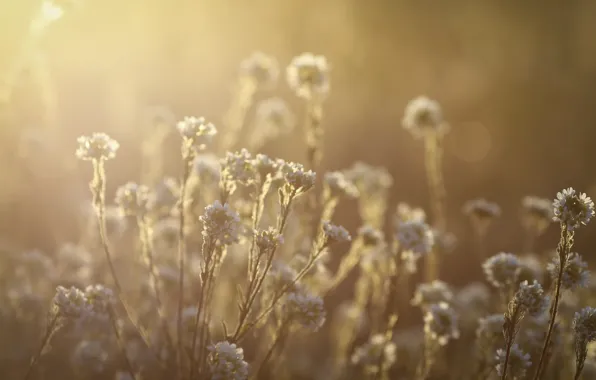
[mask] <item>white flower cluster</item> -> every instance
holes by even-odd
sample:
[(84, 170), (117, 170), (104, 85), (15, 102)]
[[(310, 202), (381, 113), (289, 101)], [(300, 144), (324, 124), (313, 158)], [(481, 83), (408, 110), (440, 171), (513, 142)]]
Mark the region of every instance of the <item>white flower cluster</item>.
[(372, 247), (380, 245), (384, 242), (385, 238), (383, 232), (369, 225), (365, 225), (360, 227), (358, 231), (358, 236), (362, 239), (364, 246)]
[(420, 220), (413, 219), (398, 223), (396, 235), (396, 239), (399, 244), (401, 252), (401, 258), (404, 262), (409, 272), (416, 272), (416, 264), (419, 258), (430, 253), (434, 247), (435, 241), (435, 237), (432, 230), (428, 224)]
[(463, 212), (467, 215), (475, 218), (479, 220), (490, 220), (495, 218), (501, 215), (501, 209), (499, 205), (493, 202), (490, 202), (483, 198), (478, 198), (466, 202), (463, 208)]
[(289, 162), (282, 166), (282, 169), (286, 183), (285, 186), (285, 190), (287, 194), (293, 193), (297, 195), (301, 194), (311, 189), (315, 184), (316, 178), (316, 174), (311, 170), (306, 171), (300, 163)]
[(396, 226), (401, 222), (417, 220), (417, 221), (424, 222), (426, 221), (426, 212), (421, 208), (413, 207), (406, 203), (401, 202), (396, 206), (395, 221)]
[(324, 177), (324, 190), (329, 198), (337, 198), (341, 197), (352, 198), (357, 198), (359, 195), (358, 189), (356, 187), (351, 181), (347, 179), (344, 173), (337, 171), (327, 172)]
[(220, 178), (221, 164), (219, 159), (216, 155), (208, 153), (196, 155), (193, 165), (193, 173), (199, 180), (201, 182), (209, 181), (211, 183), (217, 183)]
[(177, 123), (177, 128), (186, 143), (191, 147), (197, 149), (203, 149), (212, 142), (213, 137), (217, 134), (217, 128), (211, 123), (206, 121), (204, 117), (196, 117), (186, 117)]
[(257, 154), (254, 159), (252, 163), (257, 173), (259, 174), (260, 180), (262, 182), (269, 180), (277, 176), (281, 168), (286, 163), (280, 159), (272, 159), (266, 155), (262, 154)]
[(448, 132), (448, 125), (444, 122), (442, 110), (438, 102), (432, 100), (425, 96), (420, 96), (410, 101), (406, 106), (404, 116), (402, 120), (402, 126), (411, 133), (414, 137), (419, 138), (424, 136), (428, 133), (432, 133), (441, 136)]
[(534, 280), (533, 284), (529, 284), (528, 281), (523, 281), (519, 286), (518, 290), (514, 296), (513, 301), (515, 306), (520, 308), (522, 312), (527, 312), (532, 316), (540, 316), (545, 312), (549, 304), (549, 298), (545, 295), (541, 284)]
[(95, 160), (100, 161), (114, 158), (119, 147), (119, 143), (106, 134), (104, 133), (94, 133), (90, 136), (82, 136), (77, 139), (79, 145), (76, 154), (77, 158), (84, 160)]
[(457, 314), (446, 302), (439, 302), (441, 303), (431, 305), (427, 308), (424, 317), (424, 331), (431, 339), (436, 340), (439, 345), (443, 346), (447, 344), (450, 340), (459, 338), (460, 334), (458, 326)]
[(264, 87), (272, 85), (278, 80), (279, 74), (279, 66), (277, 60), (273, 57), (260, 52), (255, 52), (240, 63), (240, 75), (254, 82), (256, 85)]
[(283, 133), (289, 133), (294, 127), (296, 123), (296, 117), (289, 108), (286, 102), (282, 98), (273, 97), (261, 101), (257, 106), (255, 118), (258, 127), (257, 132), (261, 134), (262, 138), (274, 138)]
[(382, 334), (376, 334), (371, 337), (369, 341), (363, 345), (356, 348), (351, 358), (351, 362), (355, 365), (361, 366), (369, 373), (377, 373), (382, 365), (383, 368), (388, 368), (396, 362), (396, 354), (397, 348), (395, 343), (387, 339), (386, 335)]
[(210, 346), (209, 349), (210, 352), (209, 357), (210, 380), (246, 380), (248, 377), (249, 368), (248, 364), (244, 359), (243, 349), (236, 346), (236, 344), (232, 344), (227, 341), (223, 341)]
[(101, 285), (90, 285), (83, 291), (75, 287), (67, 288), (60, 286), (56, 287), (56, 293), (53, 299), (53, 311), (59, 317), (75, 321), (80, 321), (107, 320), (110, 306), (115, 303), (115, 299), (111, 290)]
[(256, 170), (254, 164), (251, 154), (245, 149), (235, 152), (227, 152), (225, 157), (221, 162), (221, 175), (224, 179), (235, 187), (236, 184), (247, 185), (252, 184), (255, 179)]
[(359, 192), (361, 198), (374, 197), (390, 188), (393, 184), (393, 178), (386, 168), (382, 167), (376, 167), (357, 160), (352, 167), (344, 171), (345, 178), (355, 185)]
[(523, 209), (528, 216), (534, 219), (548, 223), (552, 222), (553, 216), (553, 210), (552, 203), (549, 199), (532, 196), (525, 196), (522, 201), (522, 205)]
[(569, 231), (573, 231), (583, 225), (587, 225), (594, 215), (594, 202), (584, 193), (577, 193), (574, 189), (570, 187), (559, 192), (556, 198), (553, 202), (554, 214), (553, 220), (565, 225), (566, 225)]
[[(523, 351), (516, 343), (511, 347), (507, 369), (508, 378), (516, 379), (520, 379), (525, 377), (527, 371), (530, 367), (532, 363), (530, 354)], [(506, 355), (506, 351), (503, 349), (498, 349), (496, 355), (496, 359), (498, 363), (496, 367), (499, 376), (503, 376), (503, 368)]]
[(213, 204), (206, 207), (203, 215), (199, 218), (203, 225), (202, 235), (207, 239), (216, 240), (225, 245), (230, 245), (237, 242), (239, 239), (241, 224), (239, 215), (231, 209), (228, 204), (222, 205), (217, 199)]
[(347, 230), (342, 226), (335, 225), (327, 221), (323, 221), (323, 231), (325, 238), (325, 245), (339, 244), (351, 241), (351, 236)]
[(264, 230), (255, 231), (256, 237), (256, 244), (258, 248), (261, 252), (271, 252), (276, 249), (279, 245), (283, 244), (283, 236), (279, 234), (275, 228), (269, 227), (268, 229)]
[(126, 216), (142, 216), (147, 210), (150, 193), (148, 187), (131, 182), (129, 182), (118, 188), (116, 193), (115, 202), (120, 208), (121, 212)]
[(297, 323), (313, 331), (317, 331), (325, 323), (326, 317), (326, 312), (322, 298), (312, 294), (302, 291), (288, 293), (283, 308), (288, 319), (293, 322)]
[(586, 307), (577, 313), (576, 311), (573, 321), (573, 328), (575, 336), (576, 342), (583, 342), (585, 344), (596, 341), (596, 308), (590, 307)]
[(443, 281), (435, 280), (429, 283), (422, 283), (417, 286), (414, 296), (410, 303), (414, 306), (425, 307), (442, 302), (450, 303), (453, 298), (453, 294), (450, 288)]
[[(588, 269), (588, 265), (577, 252), (572, 252), (566, 257), (563, 269), (562, 283), (561, 284), (564, 289), (584, 288), (588, 286), (590, 281), (590, 273)], [(547, 265), (547, 270), (552, 280), (556, 281), (559, 273), (560, 265), (560, 260), (557, 254)]]
[(311, 53), (304, 53), (294, 58), (287, 68), (287, 81), (291, 89), (295, 92), (297, 96), (308, 99), (316, 98), (320, 99), (325, 97), (328, 93), (330, 89), (329, 66), (326, 57), (319, 55), (315, 55)]
[(482, 266), (487, 279), (494, 287), (499, 288), (511, 285), (517, 281), (521, 268), (520, 260), (516, 255), (509, 253), (502, 252), (491, 257), (484, 262)]

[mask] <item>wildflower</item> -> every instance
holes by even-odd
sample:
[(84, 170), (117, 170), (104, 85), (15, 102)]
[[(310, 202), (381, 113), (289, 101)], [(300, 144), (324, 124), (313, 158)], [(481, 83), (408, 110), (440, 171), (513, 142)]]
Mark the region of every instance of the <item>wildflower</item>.
[[(587, 269), (588, 265), (577, 252), (572, 252), (568, 254), (563, 267), (563, 273), (561, 285), (564, 289), (584, 288), (589, 285), (590, 277), (590, 273)], [(554, 284), (556, 283), (560, 268), (560, 260), (558, 256), (553, 258), (549, 264), (547, 264), (547, 270)]]
[(439, 302), (441, 303), (431, 305), (427, 308), (424, 317), (424, 333), (429, 335), (431, 339), (436, 340), (439, 345), (444, 346), (452, 339), (458, 339), (460, 334), (459, 332), (456, 313), (446, 302)]
[(587, 344), (596, 341), (596, 308), (586, 307), (575, 314), (573, 321), (573, 327), (576, 345), (576, 352), (579, 350), (587, 350)]
[(202, 223), (203, 221), (203, 229), (202, 234), (205, 239), (212, 239), (212, 241), (218, 240), (221, 244), (228, 245), (238, 242), (240, 229), (240, 218), (238, 214), (229, 208), (228, 204), (222, 205), (219, 201), (215, 201), (212, 205), (207, 206), (203, 215), (199, 218)]
[[(530, 355), (521, 350), (517, 344), (513, 344), (511, 348), (507, 368), (507, 373), (511, 378), (516, 379), (524, 378), (527, 370), (531, 366)], [(502, 349), (497, 350), (496, 359), (498, 363), (496, 367), (499, 376), (503, 376), (503, 367), (506, 355), (506, 351)]]
[(396, 238), (400, 245), (401, 250), (411, 252), (417, 256), (425, 255), (431, 252), (435, 242), (434, 236), (429, 225), (422, 221), (418, 220), (411, 220), (398, 223)]
[(217, 134), (217, 130), (213, 124), (207, 121), (202, 117), (186, 117), (177, 123), (177, 128), (183, 138), (185, 143), (189, 148), (193, 148), (199, 150), (205, 149), (206, 146), (211, 143), (213, 137)]
[(294, 57), (287, 69), (287, 80), (290, 87), (300, 97), (308, 99), (317, 98), (324, 98), (330, 90), (329, 71), (329, 66), (326, 58), (321, 55), (315, 55), (311, 53), (303, 53), (301, 56)]
[(247, 58), (240, 63), (240, 73), (243, 78), (246, 78), (251, 81), (256, 85), (264, 87), (275, 84), (279, 76), (279, 67), (276, 59), (261, 52), (254, 52)]
[(171, 177), (166, 177), (161, 180), (150, 193), (147, 205), (148, 209), (149, 209), (158, 216), (170, 216), (179, 202), (180, 196), (180, 186), (177, 180)]
[(244, 380), (248, 378), (248, 364), (244, 359), (243, 349), (238, 347), (234, 344), (227, 341), (222, 341), (208, 347), (210, 352), (208, 357), (211, 380)]
[(503, 326), (505, 322), (504, 314), (500, 313), (498, 314), (494, 314), (481, 318), (478, 322), (478, 326), (476, 330), (476, 335), (480, 347), (484, 349), (490, 348), (504, 344), (503, 330)]
[(283, 308), (286, 315), (289, 320), (297, 323), (313, 331), (317, 331), (324, 323), (326, 319), (326, 312), (322, 298), (311, 294), (300, 291), (301, 292), (292, 292), (287, 295)]
[(376, 373), (382, 368), (389, 368), (396, 362), (396, 344), (388, 339), (385, 334), (376, 334), (371, 337), (369, 341), (363, 345), (356, 348), (351, 358), (352, 363), (364, 367), (368, 373)]
[(426, 214), (424, 210), (420, 208), (416, 208), (412, 207), (406, 203), (401, 202), (396, 206), (395, 223), (397, 226), (401, 222), (416, 220), (422, 222), (426, 222)]
[(410, 101), (407, 105), (402, 122), (402, 126), (411, 133), (414, 137), (419, 138), (423, 136), (427, 133), (432, 133), (441, 136), (445, 134), (448, 130), (448, 126), (444, 121), (442, 111), (439, 103), (424, 96), (420, 96)]
[(484, 262), (482, 266), (487, 279), (494, 287), (501, 288), (516, 283), (520, 270), (520, 263), (519, 259), (516, 255), (509, 253), (502, 252), (491, 257)]
[(275, 138), (281, 133), (288, 133), (293, 129), (296, 123), (295, 116), (288, 107), (286, 103), (283, 99), (274, 97), (261, 101), (257, 106), (255, 118), (256, 118), (257, 131), (259, 131), (265, 138)]
[(278, 172), (280, 170), (281, 162), (277, 160), (274, 160), (263, 154), (257, 154), (253, 161), (253, 165), (256, 171), (259, 175), (261, 182), (272, 179)]
[(536, 255), (532, 254), (526, 254), (519, 257), (520, 261), (520, 272), (518, 278), (518, 282), (526, 281), (531, 282), (535, 280), (542, 283), (544, 275), (542, 263)]
[(450, 302), (453, 298), (453, 294), (452, 292), (445, 283), (439, 280), (435, 280), (430, 283), (423, 283), (418, 285), (411, 303), (414, 306), (426, 307), (430, 305), (442, 302)]
[(82, 318), (88, 317), (92, 311), (85, 293), (76, 287), (72, 287), (67, 289), (59, 285), (56, 289), (56, 293), (53, 299), (53, 307), (55, 313), (64, 318), (75, 320)]
[(526, 228), (531, 230), (539, 235), (545, 230), (552, 221), (553, 217), (553, 210), (552, 203), (549, 199), (532, 196), (527, 196), (522, 199), (523, 216), (522, 220)]
[(194, 158), (193, 169), (193, 174), (198, 178), (200, 182), (208, 181), (214, 183), (218, 182), (220, 177), (221, 165), (220, 161), (218, 157), (212, 154), (199, 154)]
[(324, 177), (324, 190), (327, 195), (326, 198), (340, 198), (338, 197), (357, 198), (359, 195), (358, 190), (352, 182), (348, 180), (342, 172), (336, 171), (326, 173)]
[(393, 183), (393, 178), (386, 168), (382, 167), (375, 167), (362, 162), (358, 161), (349, 169), (344, 172), (345, 178), (354, 184), (362, 197), (369, 197), (374, 196), (390, 188)]
[(561, 223), (561, 225), (566, 225), (568, 230), (572, 231), (589, 222), (594, 215), (594, 202), (584, 193), (578, 193), (572, 188), (567, 188), (558, 193), (556, 198), (553, 202), (554, 214), (553, 220)]
[(85, 160), (102, 161), (114, 158), (119, 147), (119, 143), (104, 133), (95, 133), (90, 136), (82, 136), (77, 139), (79, 146), (76, 152), (77, 159)]
[(528, 281), (523, 281), (519, 286), (518, 290), (514, 296), (512, 305), (523, 313), (527, 312), (532, 316), (538, 316), (544, 313), (548, 307), (549, 303), (549, 299), (545, 295), (542, 286), (536, 280), (532, 284), (528, 284)]
[(114, 294), (112, 290), (100, 284), (86, 286), (85, 295), (93, 312), (99, 316), (103, 316), (109, 314), (111, 307), (116, 303)]
[(118, 188), (115, 201), (122, 211), (123, 215), (132, 216), (141, 216), (146, 212), (149, 199), (149, 190), (146, 186), (137, 184), (129, 181), (128, 183)]
[(323, 221), (323, 231), (325, 238), (325, 245), (338, 244), (351, 241), (351, 237), (349, 233), (345, 228), (341, 226), (335, 225), (327, 221)]
[(501, 209), (496, 203), (490, 202), (482, 198), (471, 200), (466, 202), (463, 209), (464, 213), (472, 218), (477, 221), (489, 221), (501, 215)]
[(365, 225), (360, 227), (358, 231), (358, 235), (362, 240), (364, 245), (370, 247), (381, 245), (385, 240), (383, 232), (369, 225)]
[(293, 193), (297, 195), (301, 194), (311, 189), (315, 185), (316, 173), (310, 170), (306, 171), (302, 165), (297, 163), (290, 162), (283, 165), (282, 169), (284, 173), (286, 193)]
[(273, 252), (279, 245), (283, 244), (283, 236), (279, 234), (275, 228), (270, 227), (266, 230), (255, 231), (256, 237), (256, 244), (258, 248), (261, 252)]
[(233, 153), (228, 152), (221, 163), (222, 168), (221, 175), (224, 180), (230, 186), (235, 189), (238, 184), (245, 185), (249, 185), (253, 183), (255, 178), (256, 170), (251, 154), (245, 149)]

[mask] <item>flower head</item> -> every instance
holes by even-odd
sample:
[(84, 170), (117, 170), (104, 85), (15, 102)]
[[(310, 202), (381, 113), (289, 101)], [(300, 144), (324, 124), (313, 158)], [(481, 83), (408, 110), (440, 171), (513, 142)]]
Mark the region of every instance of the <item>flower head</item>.
[(261, 252), (271, 252), (276, 249), (279, 245), (283, 244), (283, 236), (279, 234), (275, 228), (271, 227), (265, 230), (260, 230), (255, 232), (256, 236), (256, 244), (258, 248)]
[(567, 226), (568, 230), (572, 231), (589, 222), (594, 215), (594, 202), (584, 193), (578, 193), (572, 188), (567, 188), (558, 193), (556, 198), (553, 202), (554, 214), (553, 220), (561, 223)]
[[(584, 288), (589, 285), (590, 277), (590, 273), (587, 269), (588, 265), (577, 252), (572, 252), (567, 255), (563, 268), (562, 285), (564, 289)], [(556, 282), (559, 273), (560, 265), (560, 260), (557, 254), (546, 267), (552, 280)]]
[(402, 251), (408, 251), (413, 253), (418, 256), (425, 255), (431, 252), (435, 242), (434, 235), (429, 225), (422, 221), (414, 219), (398, 223), (396, 237)]
[[(532, 365), (530, 355), (521, 350), (518, 344), (513, 344), (511, 348), (507, 369), (507, 374), (513, 379), (524, 378), (527, 370)], [(496, 355), (496, 359), (498, 363), (496, 367), (499, 376), (503, 376), (503, 368), (506, 355), (506, 351), (502, 349), (498, 349)]]
[(218, 157), (212, 154), (197, 154), (194, 160), (193, 167), (193, 174), (198, 178), (200, 183), (207, 181), (211, 183), (217, 183), (220, 178), (221, 165), (220, 161)]
[(248, 377), (248, 371), (249, 367), (247, 362), (245, 361), (242, 348), (237, 347), (236, 344), (232, 344), (227, 341), (222, 341), (208, 347), (210, 353), (208, 358), (211, 380), (246, 380)]
[(273, 97), (261, 101), (257, 106), (255, 118), (259, 130), (262, 135), (267, 138), (275, 138), (281, 133), (288, 133), (293, 129), (296, 123), (296, 117), (289, 108), (286, 102), (282, 98)]
[(77, 139), (79, 145), (76, 154), (77, 158), (84, 160), (95, 160), (99, 161), (108, 160), (114, 158), (119, 147), (119, 143), (106, 134), (104, 133), (94, 133), (90, 136), (82, 136)]
[(444, 120), (441, 108), (439, 103), (424, 96), (420, 96), (410, 101), (407, 105), (402, 122), (402, 126), (411, 133), (414, 137), (419, 138), (428, 133), (432, 133), (441, 136), (448, 132), (448, 127)]
[(433, 304), (437, 304), (441, 302), (449, 303), (453, 298), (453, 294), (447, 285), (447, 284), (439, 280), (435, 280), (430, 283), (423, 283), (418, 285), (414, 294), (411, 304), (415, 306), (426, 307)]
[(290, 162), (283, 164), (282, 170), (284, 174), (286, 194), (293, 193), (297, 195), (301, 194), (311, 189), (315, 185), (316, 173), (310, 170), (306, 171), (302, 165), (297, 163)]
[(358, 231), (358, 235), (362, 240), (363, 244), (368, 247), (378, 246), (384, 243), (385, 239), (383, 232), (369, 225), (365, 225), (360, 227)]
[(520, 270), (520, 260), (516, 255), (509, 253), (502, 252), (491, 257), (484, 262), (482, 266), (488, 281), (495, 287), (500, 288), (508, 286), (517, 282)]
[(238, 214), (232, 210), (230, 208), (228, 204), (222, 205), (217, 199), (213, 204), (206, 207), (203, 215), (199, 218), (203, 225), (203, 229), (202, 234), (205, 239), (212, 239), (212, 242), (216, 240), (225, 245), (230, 245), (238, 241), (240, 229), (240, 218)]
[(306, 98), (324, 98), (330, 90), (329, 67), (327, 60), (323, 55), (315, 55), (311, 53), (305, 53), (294, 58), (291, 62), (287, 69), (287, 80), (290, 87), (299, 97)]
[(522, 220), (526, 228), (533, 231), (538, 234), (541, 234), (548, 226), (552, 222), (553, 216), (553, 210), (552, 203), (549, 199), (532, 196), (525, 196), (522, 201), (522, 212), (523, 210)]
[(240, 63), (240, 72), (241, 76), (254, 82), (256, 85), (264, 87), (275, 84), (279, 76), (279, 66), (276, 59), (261, 52), (254, 52), (247, 58)]
[(303, 291), (289, 293), (286, 298), (283, 308), (285, 313), (290, 320), (299, 324), (313, 331), (318, 330), (324, 323), (326, 319), (326, 312), (324, 306), (323, 299), (313, 294), (307, 293)]
[(129, 182), (117, 189), (115, 203), (119, 206), (123, 214), (123, 215), (140, 216), (144, 214), (147, 210), (149, 199), (149, 190), (146, 186), (137, 184), (132, 182)]
[(222, 178), (234, 188), (239, 184), (244, 185), (248, 185), (254, 183), (256, 171), (255, 163), (250, 153), (245, 149), (233, 153), (228, 152), (225, 157), (221, 162), (222, 171), (221, 174)]
[(501, 215), (501, 208), (495, 202), (490, 202), (483, 198), (471, 200), (466, 202), (463, 209), (463, 213), (475, 219), (484, 221), (493, 219)]
[(515, 294), (513, 300), (513, 305), (522, 311), (528, 313), (532, 316), (538, 316), (543, 314), (549, 306), (549, 298), (545, 295), (541, 284), (535, 281), (530, 285), (527, 280), (519, 284), (519, 288)]
[(452, 339), (458, 339), (460, 334), (459, 332), (456, 313), (446, 302), (439, 302), (441, 303), (431, 305), (427, 308), (424, 317), (425, 326), (424, 327), (425, 334), (428, 334), (431, 339), (436, 340), (439, 345), (444, 346)]
[(272, 159), (266, 155), (262, 154), (257, 154), (253, 160), (253, 165), (256, 171), (259, 175), (261, 182), (274, 178), (278, 173), (281, 167), (281, 162), (278, 160)]
[(326, 194), (326, 198), (337, 198), (341, 197), (352, 198), (357, 198), (359, 195), (358, 189), (356, 187), (351, 181), (347, 179), (344, 173), (337, 171), (333, 172), (327, 172), (324, 177), (324, 190)]
[(323, 231), (325, 239), (325, 245), (337, 244), (351, 241), (351, 237), (348, 231), (342, 226), (335, 225), (327, 221), (323, 221)]
[(93, 312), (85, 293), (76, 287), (72, 287), (68, 289), (61, 286), (56, 287), (56, 293), (53, 300), (54, 312), (64, 318), (75, 320), (88, 317)]
[(177, 128), (184, 140), (185, 144), (192, 148), (201, 150), (211, 143), (213, 137), (217, 134), (217, 130), (213, 124), (207, 121), (202, 117), (186, 117), (177, 123)]

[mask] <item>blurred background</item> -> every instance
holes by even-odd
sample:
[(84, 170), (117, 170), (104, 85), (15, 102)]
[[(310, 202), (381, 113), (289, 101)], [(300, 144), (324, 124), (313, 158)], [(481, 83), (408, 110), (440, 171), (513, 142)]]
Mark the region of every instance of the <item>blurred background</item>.
[[(309, 0), (85, 0), (68, 12), (44, 34), (36, 55), (18, 81), (10, 99), (0, 93), (0, 239), (11, 247), (49, 249), (76, 233), (80, 203), (87, 198), (91, 166), (75, 160), (76, 136), (95, 131), (105, 131), (122, 144), (116, 160), (108, 163), (109, 192), (128, 180), (138, 180), (141, 127), (154, 106), (166, 106), (179, 118), (188, 115), (204, 116), (218, 125), (230, 103), (240, 61), (257, 49), (278, 58), (283, 68), (292, 57), (306, 51), (327, 56), (332, 66), (332, 93), (325, 105), (325, 169), (344, 169), (358, 160), (387, 167), (395, 179), (392, 209), (399, 200), (428, 209), (422, 145), (399, 126), (407, 100), (423, 94), (440, 101), (452, 129), (445, 141), (445, 174), (448, 197), (448, 228), (460, 238), (457, 251), (445, 261), (442, 277), (459, 285), (466, 281), (465, 271), (480, 271), (465, 264), (474, 247), (468, 220), (462, 216), (461, 207), (468, 198), (484, 197), (501, 205), (504, 212), (489, 233), (489, 250), (519, 252), (524, 242), (518, 216), (523, 195), (554, 197), (561, 188), (572, 186), (596, 197), (596, 176), (593, 169), (596, 108), (596, 2), (588, 0), (557, 2), (526, 1), (522, 2), (487, 1)], [(9, 72), (24, 43), (31, 20), (39, 8), (40, 0), (0, 0), (0, 73)], [(265, 154), (303, 162), (305, 150), (299, 131), (265, 147)], [(354, 233), (359, 225), (354, 205), (347, 205), (336, 219)], [(289, 101), (298, 116), (303, 107), (283, 82), (262, 97), (277, 94)], [(596, 238), (582, 232), (576, 240), (577, 250), (590, 260)], [(558, 234), (554, 227), (537, 243), (540, 250), (555, 249)], [(172, 136), (169, 174), (177, 175), (179, 142)]]

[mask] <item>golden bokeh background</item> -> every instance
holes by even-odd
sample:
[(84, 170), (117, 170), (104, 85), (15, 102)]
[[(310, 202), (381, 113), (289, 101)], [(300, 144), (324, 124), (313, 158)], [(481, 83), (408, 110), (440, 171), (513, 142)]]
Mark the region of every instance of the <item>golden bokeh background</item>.
[[(256, 49), (277, 57), (283, 67), (297, 54), (308, 51), (327, 56), (332, 66), (332, 93), (325, 105), (325, 169), (342, 169), (357, 160), (388, 167), (395, 179), (393, 199), (423, 206), (428, 204), (421, 145), (399, 127), (406, 101), (422, 93), (440, 101), (452, 130), (445, 142), (445, 166), (450, 229), (459, 236), (462, 255), (472, 249), (467, 221), (461, 216), (461, 205), (468, 199), (481, 196), (500, 203), (505, 211), (489, 238), (490, 250), (519, 251), (523, 241), (517, 215), (522, 196), (530, 194), (552, 197), (563, 187), (573, 186), (596, 197), (593, 162), (596, 112), (596, 2), (588, 0), (563, 2), (519, 1), (269, 0), (83, 0), (46, 31), (34, 62), (20, 79), (10, 102), (3, 104), (1, 111), (0, 218), (2, 233), (23, 246), (51, 247), (57, 237), (67, 236), (76, 225), (73, 215), (80, 200), (87, 196), (88, 167), (75, 161), (76, 136), (93, 131), (106, 131), (122, 144), (117, 163), (109, 163), (108, 174), (111, 187), (137, 178), (139, 165), (139, 127), (153, 105), (168, 106), (177, 116), (204, 115), (218, 125), (230, 101), (239, 62)], [(7, 71), (18, 55), (40, 0), (0, 0), (0, 73)], [(266, 153), (300, 161), (305, 155), (299, 132), (266, 147)], [(301, 107), (282, 80), (277, 88), (261, 95), (281, 94), (299, 114)], [(337, 216), (353, 232), (359, 224), (349, 206)], [(445, 267), (446, 277), (460, 281), (459, 272), (470, 269), (454, 258), (455, 272)], [(596, 240), (582, 235), (577, 244), (588, 258)], [(540, 241), (541, 249), (554, 248), (555, 238), (551, 236)], [(177, 160), (174, 142), (172, 163)]]

